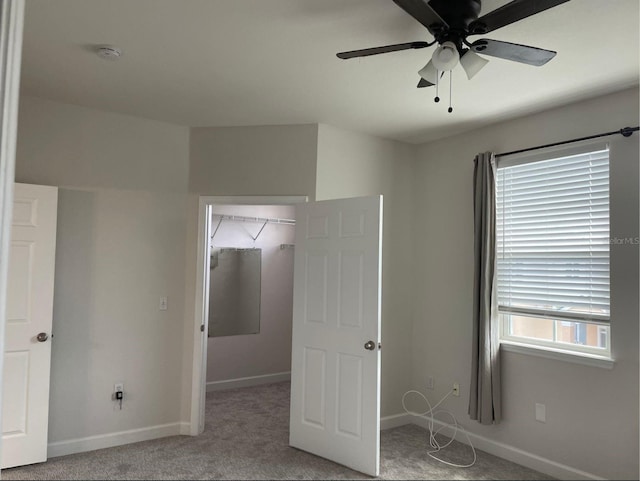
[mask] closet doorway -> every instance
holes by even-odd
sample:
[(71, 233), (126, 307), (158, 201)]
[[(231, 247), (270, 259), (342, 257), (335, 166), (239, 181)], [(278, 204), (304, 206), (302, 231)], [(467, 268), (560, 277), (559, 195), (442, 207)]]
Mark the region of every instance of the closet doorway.
[[(381, 295), (383, 199), (381, 195), (300, 203), (296, 206), (295, 223), (273, 219), (273, 223), (296, 224), (292, 311), (292, 337), (288, 352), (292, 353), (289, 446), (303, 450), (373, 476), (379, 475), (380, 438)], [(204, 431), (205, 386), (209, 320), (209, 286), (213, 247), (212, 242), (222, 222), (248, 219), (236, 219), (230, 214), (218, 211), (218, 221), (214, 230), (214, 206), (221, 203), (201, 198), (198, 264), (197, 293), (202, 307), (196, 315), (191, 423), (190, 432), (195, 435)], [(247, 201), (240, 204), (233, 198), (225, 204), (249, 206), (291, 204), (297, 203), (277, 201), (273, 198)], [(269, 218), (262, 218), (263, 230), (269, 223)], [(250, 236), (254, 242), (259, 238), (259, 232)], [(212, 260), (219, 268), (220, 258)], [(280, 244), (280, 250), (287, 249), (287, 244)]]
[(207, 352), (207, 391), (212, 391), (289, 380), (291, 367), (291, 345), (293, 290), (293, 253), (295, 229), (295, 205), (230, 205), (212, 206), (210, 246), (208, 335)]
[[(206, 336), (195, 334), (191, 434), (200, 434), (204, 429), (204, 412), (206, 392), (286, 380), (290, 379), (295, 216), (295, 204), (307, 202), (306, 196), (289, 197), (200, 197), (198, 251), (198, 280), (196, 288), (196, 314), (202, 321), (200, 329)], [(193, 416), (200, 413), (197, 423)]]

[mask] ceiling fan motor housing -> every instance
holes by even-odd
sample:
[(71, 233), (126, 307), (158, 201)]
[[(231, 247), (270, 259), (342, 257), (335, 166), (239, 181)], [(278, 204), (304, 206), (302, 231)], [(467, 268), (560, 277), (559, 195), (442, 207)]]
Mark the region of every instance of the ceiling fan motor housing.
[(456, 29), (465, 30), (471, 22), (477, 19), (481, 11), (481, 0), (432, 0), (428, 3), (452, 29)]
[(481, 0), (430, 0), (429, 5), (436, 10), (446, 25), (433, 25), (434, 36), (438, 44), (442, 44), (446, 42), (453, 42), (461, 54), (463, 50), (463, 41), (470, 32), (468, 30), (469, 25), (477, 19), (481, 11)]

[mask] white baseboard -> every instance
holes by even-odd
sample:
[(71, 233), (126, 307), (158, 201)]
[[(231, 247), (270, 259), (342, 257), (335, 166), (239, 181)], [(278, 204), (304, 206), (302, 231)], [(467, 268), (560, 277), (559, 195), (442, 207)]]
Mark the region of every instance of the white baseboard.
[[(48, 446), (48, 458), (100, 449), (176, 435), (190, 435), (190, 423), (184, 422), (166, 424), (148, 427), (51, 443)], [(548, 459), (506, 444), (495, 441), (480, 435), (468, 432), (469, 437), (475, 448), (507, 460), (554, 477), (560, 479), (573, 479), (600, 480), (606, 479)], [(279, 373), (271, 375), (251, 377), (213, 383), (207, 383), (207, 391), (226, 389), (290, 380), (290, 373)], [(381, 429), (384, 430), (408, 424), (413, 424), (426, 428), (427, 420), (422, 417), (415, 417), (404, 413), (381, 418)], [(466, 436), (458, 436), (457, 440), (466, 444)], [(434, 424), (440, 427), (445, 424), (435, 419)]]
[(286, 381), (290, 381), (291, 377), (291, 372), (283, 372), (257, 376), (246, 377), (228, 380), (207, 382), (206, 387), (206, 392), (240, 388), (259, 385)]
[(185, 422), (180, 422), (179, 425), (179, 434), (182, 435), (192, 435), (191, 432), (191, 423)]
[(185, 434), (184, 429), (188, 435), (189, 423), (176, 422), (162, 425), (105, 434), (51, 443), (48, 444), (48, 456), (49, 458), (117, 446), (131, 443), (145, 441), (174, 435)]
[(413, 423), (410, 415), (404, 413), (388, 416), (382, 417), (380, 421), (380, 429), (385, 430)]
[[(570, 479), (601, 480), (606, 479), (595, 475), (551, 460), (512, 446), (498, 442), (477, 434), (467, 432), (473, 446), (477, 449), (559, 479)], [(381, 429), (388, 429), (407, 424), (414, 424), (427, 429), (428, 420), (423, 417), (417, 417), (406, 414), (399, 414), (381, 418)], [(467, 438), (463, 435), (459, 435), (456, 439), (460, 442), (467, 444)], [(434, 419), (434, 424), (439, 428), (446, 424)], [(442, 434), (447, 434), (446, 430), (442, 430)]]

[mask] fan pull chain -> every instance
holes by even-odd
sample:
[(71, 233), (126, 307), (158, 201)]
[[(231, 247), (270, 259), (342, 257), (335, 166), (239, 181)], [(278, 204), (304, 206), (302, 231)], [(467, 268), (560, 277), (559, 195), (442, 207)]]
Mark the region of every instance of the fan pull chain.
[(436, 95), (434, 99), (434, 103), (435, 101), (436, 103), (440, 101), (439, 92), (439, 79), (440, 75), (438, 74), (440, 73), (437, 69), (436, 71), (436, 85), (435, 83), (436, 89)]
[(452, 70), (450, 70), (450, 90), (449, 105), (448, 112), (451, 113), (453, 112), (452, 103)]

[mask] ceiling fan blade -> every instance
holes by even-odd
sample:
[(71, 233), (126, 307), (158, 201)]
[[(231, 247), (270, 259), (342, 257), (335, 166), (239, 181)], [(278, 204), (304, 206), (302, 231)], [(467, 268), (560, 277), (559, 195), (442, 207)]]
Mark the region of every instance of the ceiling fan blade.
[(542, 66), (552, 59), (557, 53), (557, 52), (529, 46), (488, 39), (480, 39), (471, 44), (471, 49), (475, 52), (486, 55), (536, 66)]
[(337, 53), (337, 57), (343, 59), (347, 59), (375, 55), (410, 49), (419, 49), (428, 47), (432, 44), (425, 42), (417, 41), (419, 42), (414, 42), (390, 45), (372, 48), (350, 51)]
[(448, 25), (435, 10), (430, 7), (426, 0), (393, 0), (397, 5), (428, 29), (431, 34), (434, 35), (444, 27), (448, 27)]
[(470, 80), (483, 68), (484, 68), (489, 61), (481, 57), (471, 50), (466, 50), (460, 58), (460, 64), (465, 71), (469, 80)]
[(417, 88), (423, 88), (433, 86), (434, 84), (428, 81), (423, 78), (421, 78), (417, 86)]
[(499, 8), (494, 10), (472, 22), (469, 26), (469, 32), (472, 34), (485, 34), (543, 11), (569, 1), (570, 0), (514, 0)]

